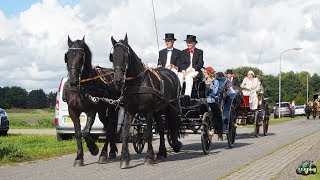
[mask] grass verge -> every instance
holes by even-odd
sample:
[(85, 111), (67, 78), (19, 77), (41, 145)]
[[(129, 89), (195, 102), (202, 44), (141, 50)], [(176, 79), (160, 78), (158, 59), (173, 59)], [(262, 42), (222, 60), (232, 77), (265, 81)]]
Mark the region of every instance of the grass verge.
[[(5, 136), (0, 138), (0, 166), (5, 165), (13, 165), (18, 163), (32, 161), (42, 159), (57, 157), (68, 154), (76, 153), (76, 144), (75, 140), (63, 141), (57, 141), (56, 136), (52, 135), (22, 135), (11, 135)], [(101, 143), (97, 143), (100, 148), (102, 145)], [(88, 151), (85, 145), (83, 150)]]
[(10, 128), (17, 128), (15, 129), (24, 128), (50, 128), (54, 128), (54, 112), (50, 109), (9, 109), (11, 110), (7, 110), (8, 117), (10, 122)]
[[(283, 117), (279, 119), (270, 118), (269, 123), (269, 125), (273, 125), (280, 124), (295, 120), (303, 118), (302, 116), (298, 116), (293, 118), (287, 117)], [(237, 127), (249, 128), (253, 128), (253, 125), (248, 124), (250, 125), (239, 126)]]

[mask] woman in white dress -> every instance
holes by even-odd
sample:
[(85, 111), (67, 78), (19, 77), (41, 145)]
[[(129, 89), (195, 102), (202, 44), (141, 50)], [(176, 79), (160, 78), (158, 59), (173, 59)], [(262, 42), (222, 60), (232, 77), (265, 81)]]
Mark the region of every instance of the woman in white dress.
[(241, 85), (241, 90), (242, 88), (243, 95), (248, 96), (249, 96), (249, 102), (250, 108), (251, 110), (255, 110), (258, 109), (258, 96), (257, 94), (260, 90), (260, 86), (261, 84), (257, 77), (256, 79), (253, 71), (251, 69), (249, 72), (248, 70), (247, 76), (243, 81)]

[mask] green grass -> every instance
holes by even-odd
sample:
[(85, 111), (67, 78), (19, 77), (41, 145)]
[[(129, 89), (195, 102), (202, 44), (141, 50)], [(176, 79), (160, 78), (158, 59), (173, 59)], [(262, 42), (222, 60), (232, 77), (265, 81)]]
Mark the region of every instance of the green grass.
[[(285, 123), (290, 121), (300, 119), (304, 117), (302, 116), (298, 116), (293, 118), (289, 117), (283, 117), (279, 119), (280, 118), (275, 119), (271, 117), (270, 116), (269, 125), (273, 125)], [(239, 126), (241, 127), (248, 128), (253, 128), (253, 125), (247, 125), (243, 126)]]
[(10, 128), (54, 128), (54, 110), (50, 109), (8, 109), (10, 110), (6, 110), (10, 121)]
[[(13, 165), (17, 163), (25, 162), (48, 158), (57, 157), (67, 154), (76, 153), (76, 144), (75, 140), (63, 141), (57, 141), (56, 136), (52, 135), (7, 135), (9, 136), (0, 137), (0, 165)], [(87, 151), (86, 145), (84, 144), (84, 150)], [(99, 142), (98, 146), (103, 146)]]
[(306, 176), (304, 176), (300, 179), (305, 180), (319, 180), (320, 178), (320, 172), (319, 174), (320, 166), (320, 161), (319, 161), (314, 164), (317, 166), (317, 171), (319, 171), (315, 174), (311, 174)]
[(272, 125), (285, 123), (290, 121), (300, 119), (304, 117), (302, 116), (297, 116), (293, 118), (287, 117), (283, 117), (279, 119), (280, 118), (274, 119), (275, 118), (270, 118), (269, 124)]

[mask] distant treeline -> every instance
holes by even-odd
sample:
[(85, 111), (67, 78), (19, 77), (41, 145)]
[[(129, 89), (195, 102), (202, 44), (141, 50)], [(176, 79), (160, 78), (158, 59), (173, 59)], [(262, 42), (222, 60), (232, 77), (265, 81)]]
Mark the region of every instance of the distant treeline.
[[(47, 94), (41, 89), (33, 90), (29, 93), (24, 89), (20, 87), (13, 86), (11, 87), (6, 87), (0, 88), (0, 108), (44, 108), (53, 107), (55, 104), (56, 93), (51, 92)], [(311, 100), (314, 93), (320, 92), (320, 76), (317, 74), (311, 74), (305, 71), (297, 73), (291, 71), (280, 74), (282, 75), (282, 89), (281, 93), (282, 101), (290, 102), (294, 100), (296, 105), (301, 105), (306, 103), (307, 83), (307, 75), (309, 79), (309, 101)], [(279, 76), (269, 75), (265, 75), (260, 69), (252, 67), (240, 67), (233, 70), (235, 75), (235, 76), (239, 77), (240, 84), (245, 76), (249, 70), (253, 70), (262, 82), (265, 91), (265, 95), (268, 99), (269, 105), (274, 105), (278, 100), (278, 84)]]
[(33, 91), (28, 92), (24, 89), (20, 87), (14, 86), (10, 87), (0, 87), (0, 108), (8, 109), (11, 108), (30, 108), (34, 109), (47, 108), (51, 108), (55, 106), (56, 93), (51, 92), (47, 94), (42, 90), (44, 89), (31, 90)]

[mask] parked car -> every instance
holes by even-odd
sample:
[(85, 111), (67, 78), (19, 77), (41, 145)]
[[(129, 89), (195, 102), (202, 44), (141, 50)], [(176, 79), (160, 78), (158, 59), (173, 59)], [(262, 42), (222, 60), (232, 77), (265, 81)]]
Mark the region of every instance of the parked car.
[(305, 106), (303, 105), (298, 105), (300, 106), (295, 106), (294, 115), (297, 116), (301, 116), (301, 115), (305, 116), (306, 115), (305, 110)]
[[(64, 86), (67, 80), (67, 78), (63, 78), (60, 83), (57, 94), (56, 98), (55, 117), (54, 122), (57, 134), (57, 140), (66, 140), (71, 139), (75, 132), (74, 131), (74, 126), (72, 120), (69, 115), (68, 108), (68, 104), (67, 106), (64, 90)], [(91, 133), (96, 140), (99, 136), (104, 135), (105, 135), (105, 132), (104, 127), (99, 118), (98, 114), (97, 114), (93, 125), (91, 131)], [(85, 126), (87, 117), (85, 113), (81, 113), (80, 118), (81, 126), (82, 131), (84, 127)], [(122, 122), (122, 120), (120, 117), (124, 118), (123, 117), (123, 111), (121, 111), (122, 115), (122, 116), (119, 116), (119, 120), (117, 120)], [(118, 125), (117, 132), (119, 132), (121, 128), (121, 125)], [(122, 123), (117, 123), (120, 124)]]
[[(285, 116), (293, 118), (294, 116), (294, 109), (289, 102), (281, 102), (280, 111), (280, 116)], [(277, 104), (275, 105), (273, 113), (274, 113), (274, 118), (278, 118), (279, 114), (279, 103), (275, 103)]]
[(6, 112), (1, 107), (0, 109), (0, 135), (7, 135), (7, 133), (9, 129), (9, 120)]

